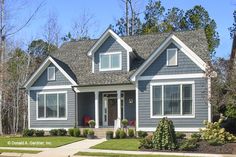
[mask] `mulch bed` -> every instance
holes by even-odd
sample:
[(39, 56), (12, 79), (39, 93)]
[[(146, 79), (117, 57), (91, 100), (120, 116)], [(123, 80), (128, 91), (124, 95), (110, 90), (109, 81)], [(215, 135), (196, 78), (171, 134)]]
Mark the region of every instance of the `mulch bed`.
[(179, 152), (186, 153), (199, 153), (216, 154), (236, 154), (236, 143), (228, 143), (224, 145), (220, 146), (212, 146), (208, 144), (208, 143), (204, 141), (200, 141), (199, 143), (198, 141), (199, 147), (194, 151), (184, 151), (176, 150), (172, 151), (164, 150), (150, 150), (146, 149), (141, 151), (150, 151), (167, 152), (174, 152), (172, 153), (176, 152), (181, 153)]

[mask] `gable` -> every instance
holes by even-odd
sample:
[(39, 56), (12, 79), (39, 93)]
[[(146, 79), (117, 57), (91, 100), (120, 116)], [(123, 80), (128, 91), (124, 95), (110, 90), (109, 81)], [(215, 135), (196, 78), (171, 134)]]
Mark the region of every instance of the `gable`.
[(48, 81), (47, 75), (48, 77), (47, 71), (47, 67), (43, 72), (34, 83), (32, 86), (32, 87), (39, 86), (48, 86), (63, 85), (72, 85), (70, 81), (60, 72), (60, 70), (51, 63), (48, 67), (55, 67), (55, 80), (53, 81)]
[[(184, 74), (199, 73), (203, 73), (203, 70), (197, 65), (176, 46), (176, 45), (172, 43), (168, 45), (166, 49), (161, 52), (161, 53), (153, 62), (141, 75), (142, 76), (150, 76), (161, 75), (180, 74)], [(167, 61), (167, 49), (171, 49), (169, 48), (177, 48), (177, 66), (167, 66), (166, 59)]]
[(106, 54), (116, 52), (121, 52), (121, 65), (122, 69), (119, 71), (127, 71), (127, 66), (128, 62), (127, 57), (127, 53), (126, 49), (111, 36), (109, 36), (98, 49), (95, 53), (94, 51), (94, 73), (100, 72), (99, 71), (100, 54)]

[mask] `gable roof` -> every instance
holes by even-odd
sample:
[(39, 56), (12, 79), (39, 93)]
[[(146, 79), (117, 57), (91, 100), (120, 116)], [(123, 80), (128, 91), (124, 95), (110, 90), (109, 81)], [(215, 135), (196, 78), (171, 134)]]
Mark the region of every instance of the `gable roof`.
[(204, 71), (206, 71), (206, 63), (197, 55), (190, 49), (178, 38), (173, 34), (171, 34), (152, 54), (148, 57), (145, 61), (134, 73), (130, 78), (133, 81), (135, 81), (136, 76), (142, 73), (146, 69), (159, 57), (162, 52), (163, 54), (164, 49), (166, 49), (166, 47), (172, 43), (173, 43), (187, 56), (197, 65)]
[(95, 43), (90, 49), (87, 54), (88, 56), (92, 56), (94, 52), (98, 51), (97, 50), (102, 44), (109, 36), (113, 37), (117, 42), (127, 50), (127, 52), (132, 52), (132, 48), (125, 42), (115, 33), (110, 29), (107, 29), (102, 35)]
[(44, 71), (51, 63), (55, 65), (58, 70), (70, 81), (73, 86), (77, 85), (76, 81), (71, 77), (73, 75), (69, 75), (67, 70), (66, 68), (66, 72), (60, 65), (63, 65), (64, 63), (50, 56), (48, 56), (40, 66), (31, 76), (24, 85), (24, 88), (28, 89), (28, 88), (32, 86), (33, 84), (39, 77)]
[(74, 42), (68, 42), (63, 44), (59, 50), (51, 55), (61, 61), (71, 69), (76, 77), (78, 81), (77, 82), (79, 86), (103, 85), (126, 84), (131, 84), (130, 75), (131, 77), (134, 73), (147, 59), (170, 35), (174, 35), (199, 57), (204, 61), (207, 62), (210, 60), (209, 55), (207, 42), (204, 30), (200, 30), (190, 31), (186, 31), (167, 33), (160, 33), (145, 35), (140, 35), (121, 37), (120, 38), (131, 47), (133, 51), (136, 55), (136, 59), (132, 63), (129, 72), (123, 72), (117, 71), (102, 73), (92, 73), (92, 58), (87, 55), (87, 54), (98, 40), (95, 39), (91, 40), (82, 40)]

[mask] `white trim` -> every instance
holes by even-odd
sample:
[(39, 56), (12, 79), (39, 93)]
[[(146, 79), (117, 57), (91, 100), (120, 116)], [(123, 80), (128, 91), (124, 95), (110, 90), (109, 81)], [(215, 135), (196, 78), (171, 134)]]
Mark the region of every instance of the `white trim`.
[(92, 56), (92, 73), (94, 73), (94, 64), (95, 66), (94, 61), (94, 53)]
[(28, 96), (27, 94), (28, 100), (28, 130), (30, 127), (30, 90), (28, 90)]
[(28, 89), (33, 90), (42, 90), (57, 89), (69, 89), (73, 87), (70, 85), (58, 85), (56, 86), (37, 86), (31, 87)]
[[(100, 53), (99, 56), (99, 71), (109, 71), (122, 70), (122, 52), (107, 52), (105, 53)], [(119, 54), (119, 67), (117, 68), (112, 68), (111, 65), (111, 56), (114, 54)], [(107, 56), (105, 55), (109, 56), (109, 68), (103, 68), (102, 70), (101, 65), (101, 56)]]
[(191, 50), (180, 40), (174, 35), (172, 34), (161, 44), (162, 45), (158, 47), (149, 57), (138, 69), (131, 77), (131, 80), (134, 81), (135, 81), (137, 76), (141, 73), (148, 68), (155, 59), (160, 56), (160, 55), (169, 44), (172, 43), (176, 44), (177, 47), (184, 53), (196, 64), (204, 71), (206, 71), (206, 66), (207, 64), (198, 56)]
[(132, 52), (132, 48), (126, 43), (114, 32), (110, 29), (108, 29), (108, 30), (104, 32), (104, 33), (95, 44), (88, 52), (87, 54), (88, 56), (92, 56), (92, 55), (100, 46), (110, 35), (123, 47), (129, 52)]
[(181, 79), (185, 78), (183, 79), (192, 78), (202, 78), (206, 77), (206, 74), (204, 73), (194, 73), (190, 74), (182, 74), (166, 75), (162, 75), (146, 76), (141, 76), (137, 79), (140, 80), (156, 80), (171, 79)]
[[(52, 120), (67, 120), (68, 115), (67, 111), (68, 113), (68, 100), (67, 91), (49, 91), (45, 92), (37, 92), (36, 95), (36, 119), (37, 121)], [(44, 94), (44, 116), (46, 116), (46, 98), (45, 94), (57, 94), (57, 114), (58, 118), (45, 118), (47, 117), (42, 118), (38, 118), (38, 98), (39, 94)], [(58, 94), (65, 94), (65, 117), (61, 118), (59, 118), (59, 106), (58, 102), (59, 104), (58, 98), (59, 98)]]
[[(204, 128), (181, 128), (176, 127), (175, 130), (175, 131), (180, 132), (198, 132), (201, 131), (199, 130)], [(156, 127), (141, 127), (136, 129), (138, 130), (136, 131), (147, 131), (150, 132), (148, 131), (152, 132), (156, 130)]]
[(136, 102), (135, 100), (136, 108), (136, 129), (138, 129), (139, 125), (139, 110), (138, 105), (139, 99), (138, 94), (139, 96), (138, 92), (139, 94), (138, 81), (136, 81), (136, 88), (135, 86), (136, 94)]
[(208, 81), (208, 121), (211, 122), (212, 120), (212, 114), (211, 111), (212, 113), (211, 99), (210, 101), (211, 97), (211, 79), (209, 76)]
[(127, 72), (131, 71), (130, 70), (130, 56), (128, 50), (127, 52)]
[[(169, 48), (168, 50), (167, 48), (166, 55), (166, 65), (171, 67), (172, 66), (177, 66), (178, 64), (178, 52), (177, 48)], [(171, 50), (175, 50), (175, 58), (176, 64), (170, 65), (169, 64), (169, 59), (168, 61), (169, 57), (169, 51), (173, 51)]]
[(28, 129), (40, 130), (49, 131), (53, 129), (63, 129), (68, 130), (72, 127), (68, 128), (66, 127), (65, 129), (65, 127), (53, 128), (55, 127), (51, 128), (41, 128), (33, 127)]
[(125, 90), (135, 90), (135, 86), (133, 85), (113, 85), (109, 86), (98, 86), (82, 87), (76, 87), (74, 88), (77, 93), (82, 92), (87, 92), (102, 91), (100, 92), (105, 91), (110, 91)]
[(34, 73), (27, 81), (24, 85), (24, 86), (27, 90), (37, 79), (42, 73), (50, 64), (51, 63), (53, 63), (60, 72), (73, 84), (71, 85), (77, 85), (77, 84), (63, 69), (56, 63), (52, 57), (48, 56), (40, 66)]
[[(118, 122), (122, 121), (121, 120), (121, 90), (117, 90), (117, 116)], [(121, 125), (120, 123), (119, 123), (117, 125), (120, 129)]]
[[(195, 118), (195, 81), (179, 81), (177, 82), (158, 82), (150, 83), (150, 118), (161, 118), (165, 117), (170, 118)], [(164, 89), (164, 85), (180, 85), (180, 91), (181, 89), (180, 96), (181, 103), (180, 105), (180, 109), (182, 109), (182, 91), (182, 85), (186, 85), (184, 84), (191, 84), (192, 86), (192, 114), (190, 115), (183, 115), (181, 110), (180, 112), (182, 113), (179, 115), (164, 115)], [(153, 115), (153, 86), (161, 86), (162, 92), (162, 115)]]
[(97, 91), (95, 91), (95, 128), (99, 128), (99, 92)]
[[(56, 74), (55, 67), (48, 67), (47, 70), (47, 80), (50, 81), (55, 81), (56, 79)], [(53, 74), (53, 78), (51, 79), (50, 80), (49, 75), (50, 77), (49, 72), (52, 68), (54, 73)]]

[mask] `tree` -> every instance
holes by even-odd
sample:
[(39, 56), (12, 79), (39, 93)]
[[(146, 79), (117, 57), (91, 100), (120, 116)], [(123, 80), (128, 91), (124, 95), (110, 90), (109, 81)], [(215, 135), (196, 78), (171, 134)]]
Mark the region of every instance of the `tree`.
[[(44, 26), (44, 31), (43, 35), (45, 40), (46, 40), (47, 43), (49, 43), (48, 46), (52, 45), (56, 45), (54, 46), (59, 47), (59, 41), (60, 31), (60, 27), (58, 23), (57, 16), (54, 14), (49, 14), (49, 16)], [(48, 47), (48, 51), (50, 51), (50, 47)]]
[(233, 13), (233, 21), (234, 19), (233, 26), (231, 27), (229, 27), (230, 34), (231, 40), (233, 38), (236, 31), (236, 9)]
[(158, 0), (158, 1), (149, 0), (149, 1), (144, 12), (144, 19), (145, 21), (143, 25), (142, 32), (145, 34), (156, 32), (159, 32), (160, 30), (159, 26), (162, 22), (162, 19), (164, 15), (165, 8), (162, 6), (161, 1)]
[(203, 29), (205, 30), (205, 32), (208, 44), (208, 49), (212, 56), (215, 54), (215, 50), (218, 46), (220, 41), (218, 32), (216, 30), (217, 27), (215, 22), (214, 20), (210, 18), (208, 13), (202, 6), (198, 5), (197, 5), (192, 9), (190, 9), (186, 11), (185, 16), (186, 26), (188, 30)]
[(165, 14), (164, 19), (161, 25), (161, 32), (165, 32), (178, 31), (186, 29), (186, 23), (184, 19), (184, 11), (178, 8), (174, 7), (170, 9), (167, 10), (169, 11)]

